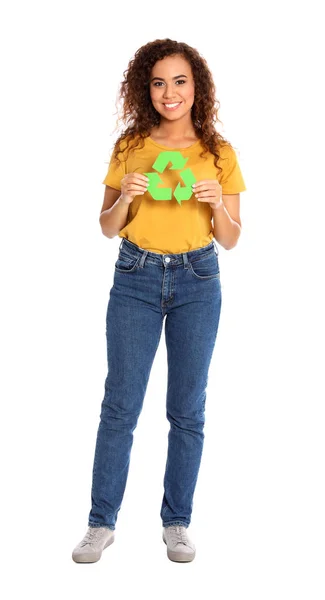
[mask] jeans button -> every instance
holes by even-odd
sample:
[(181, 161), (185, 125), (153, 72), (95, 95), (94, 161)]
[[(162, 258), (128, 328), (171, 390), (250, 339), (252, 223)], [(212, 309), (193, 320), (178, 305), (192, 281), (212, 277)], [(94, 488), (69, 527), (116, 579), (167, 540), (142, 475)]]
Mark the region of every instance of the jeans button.
[(169, 263), (171, 259), (169, 258), (171, 257), (165, 257), (165, 262)]

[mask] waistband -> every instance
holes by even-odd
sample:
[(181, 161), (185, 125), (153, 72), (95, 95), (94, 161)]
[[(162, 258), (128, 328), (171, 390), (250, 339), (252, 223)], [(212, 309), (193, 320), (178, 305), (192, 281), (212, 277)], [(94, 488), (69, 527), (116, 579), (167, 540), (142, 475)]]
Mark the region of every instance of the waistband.
[(194, 259), (212, 252), (215, 252), (217, 256), (219, 254), (217, 246), (214, 239), (207, 245), (203, 247), (183, 253), (177, 253), (163, 254), (157, 253), (143, 249), (126, 238), (122, 238), (119, 249), (125, 251), (133, 257), (143, 256), (139, 264), (143, 265), (145, 260), (148, 258), (153, 262), (160, 264), (168, 263), (175, 265), (184, 263), (185, 265)]

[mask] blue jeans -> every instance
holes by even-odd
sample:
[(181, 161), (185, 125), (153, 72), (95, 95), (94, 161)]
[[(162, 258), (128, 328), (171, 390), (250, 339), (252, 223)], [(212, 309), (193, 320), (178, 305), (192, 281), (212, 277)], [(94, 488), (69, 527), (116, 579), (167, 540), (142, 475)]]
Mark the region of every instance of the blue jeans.
[(194, 495), (204, 442), (205, 402), (209, 367), (217, 335), (221, 306), (221, 288), (217, 246), (212, 240), (209, 245), (184, 253), (165, 255), (145, 250), (123, 237), (119, 250), (106, 316), (106, 328), (108, 372), (105, 382), (105, 393), (102, 403), (94, 458), (91, 496), (92, 506), (89, 516), (88, 526), (114, 529), (126, 486), (134, 431), (142, 408), (152, 364), (160, 341), (164, 317), (166, 316), (165, 329), (168, 369), (166, 416), (170, 424), (163, 496), (160, 514), (163, 526), (175, 524), (186, 526), (190, 524)]

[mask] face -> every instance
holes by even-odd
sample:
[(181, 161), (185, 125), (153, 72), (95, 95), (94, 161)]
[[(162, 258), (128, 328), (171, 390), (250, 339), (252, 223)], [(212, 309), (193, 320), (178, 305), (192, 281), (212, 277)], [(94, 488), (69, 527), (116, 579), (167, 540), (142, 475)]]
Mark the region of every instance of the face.
[[(194, 94), (195, 86), (190, 64), (180, 55), (170, 56), (156, 62), (152, 69), (150, 79), (150, 94), (153, 106), (162, 117), (169, 120), (176, 120), (181, 117), (190, 112), (194, 101)], [(177, 105), (169, 107), (170, 104)]]

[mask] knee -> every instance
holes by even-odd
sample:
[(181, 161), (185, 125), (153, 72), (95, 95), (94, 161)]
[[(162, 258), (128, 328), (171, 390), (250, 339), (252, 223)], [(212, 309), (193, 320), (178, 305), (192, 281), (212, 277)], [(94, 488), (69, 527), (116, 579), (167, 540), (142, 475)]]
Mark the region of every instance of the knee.
[(121, 429), (125, 428), (128, 430), (133, 430), (136, 428), (140, 412), (139, 410), (134, 410), (129, 407), (123, 406), (123, 404), (109, 400), (104, 399), (101, 407), (100, 420), (105, 426), (110, 427), (117, 429)]
[(196, 433), (197, 432), (202, 432), (205, 422), (205, 412), (203, 407), (202, 410), (197, 411), (192, 413), (186, 414), (167, 411), (167, 418), (172, 428), (176, 430), (176, 429), (183, 430)]

